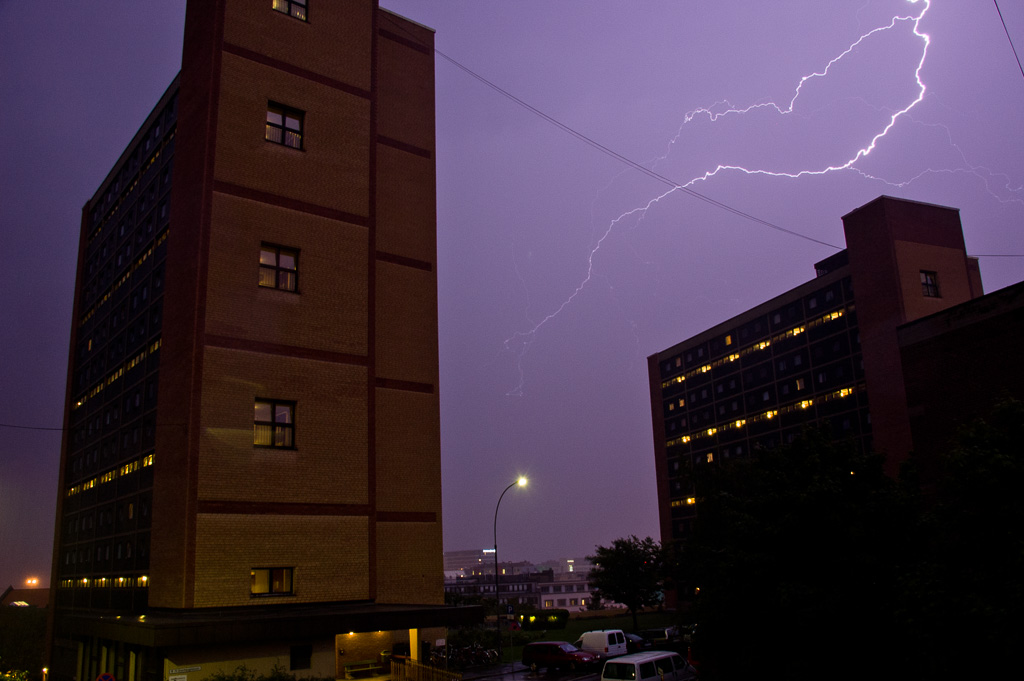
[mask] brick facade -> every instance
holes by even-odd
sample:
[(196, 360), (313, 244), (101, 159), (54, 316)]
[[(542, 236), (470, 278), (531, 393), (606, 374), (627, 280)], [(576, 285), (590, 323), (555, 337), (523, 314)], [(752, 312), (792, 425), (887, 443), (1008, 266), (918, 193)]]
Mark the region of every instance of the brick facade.
[[(305, 20), (247, 0), (196, 0), (188, 3), (181, 73), (143, 129), (84, 210), (76, 313), (69, 372), (76, 380), (68, 395), (69, 422), (83, 434), (64, 445), (61, 496), (71, 499), (59, 514), (55, 553), (57, 606), (54, 622), (54, 680), (94, 673), (96, 665), (136, 663), (136, 679), (161, 679), (179, 662), (204, 659), (204, 668), (244, 659), (263, 660), (259, 648), (285, 650), (295, 643), (272, 642), (287, 629), (290, 640), (309, 641), (325, 677), (353, 651), (369, 657), (416, 632), (480, 613), (443, 611), (438, 371), (433, 70), (433, 31), (378, 8), (375, 1), (311, 2)], [(258, 400), (276, 400), (291, 407), (291, 446), (256, 446), (253, 409)], [(142, 337), (118, 374), (105, 359), (120, 295)], [(260, 286), (262, 248), (297, 254), (295, 291)], [(97, 542), (93, 525), (138, 507), (131, 523), (110, 520), (115, 543), (131, 535), (134, 571), (119, 573), (105, 552), (126, 545)], [(268, 111), (283, 107), (301, 122), (301, 144), (280, 144), (266, 138)], [(111, 614), (147, 615), (118, 625), (128, 630), (98, 634), (91, 617)], [(258, 571), (283, 568), (290, 577), (266, 594), (253, 589)], [(130, 412), (134, 391), (146, 416), (130, 431), (102, 419)], [(109, 462), (92, 451), (123, 436), (125, 444)], [(94, 271), (107, 266), (109, 245), (119, 256), (112, 284)], [(162, 216), (163, 228), (146, 233), (144, 206)], [(184, 642), (191, 638), (221, 645), (199, 653)], [(135, 229), (124, 241), (104, 241), (117, 227)], [(193, 626), (199, 617), (216, 617), (206, 636)], [(153, 246), (143, 259), (131, 249), (136, 231), (139, 247)], [(60, 538), (63, 526), (73, 529), (73, 544)], [(131, 177), (131, 160), (140, 158), (144, 168)], [(114, 596), (133, 595), (120, 610)], [(76, 641), (87, 651), (74, 663)], [(64, 617), (73, 603), (79, 618)], [(90, 355), (100, 345), (103, 362)]]

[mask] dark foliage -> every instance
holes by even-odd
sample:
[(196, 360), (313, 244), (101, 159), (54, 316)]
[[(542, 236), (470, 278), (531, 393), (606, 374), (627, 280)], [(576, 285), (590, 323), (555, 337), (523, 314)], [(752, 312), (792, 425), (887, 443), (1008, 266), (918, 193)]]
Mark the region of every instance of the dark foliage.
[(880, 459), (857, 454), (851, 449), (834, 445), (817, 433), (811, 433), (790, 447), (761, 453), (756, 457), (697, 469), (698, 515), (694, 537), (682, 551), (677, 579), (681, 587), (699, 591), (696, 613), (701, 635), (699, 657), (711, 661), (722, 676), (736, 678), (752, 675), (786, 678), (850, 678), (864, 674), (863, 666), (878, 653), (877, 640), (891, 641), (895, 633), (891, 604), (897, 566), (891, 559), (908, 533), (908, 509), (895, 484), (884, 476)]
[(937, 486), (923, 497), (918, 539), (913, 545), (914, 559), (900, 578), (901, 596), (897, 610), (898, 625), (908, 633), (914, 669), (937, 678), (999, 676), (1018, 664), (1017, 654), (1024, 639), (1024, 503), (1024, 403), (1011, 400), (998, 404), (987, 419), (977, 421), (960, 432), (956, 445), (943, 459), (942, 474)]
[(634, 536), (614, 540), (610, 547), (597, 546), (595, 554), (586, 558), (594, 565), (588, 578), (591, 585), (596, 591), (593, 598), (600, 601), (614, 601), (626, 606), (633, 618), (633, 629), (637, 630), (637, 612), (644, 607), (661, 603), (664, 580), (664, 561), (662, 549), (659, 543), (649, 537), (641, 540)]
[(299, 677), (290, 673), (279, 665), (275, 665), (269, 674), (261, 674), (241, 664), (231, 673), (217, 672), (206, 677), (203, 681), (323, 681), (322, 677), (314, 676)]
[(925, 492), (882, 475), (881, 458), (854, 452), (813, 431), (791, 446), (695, 470), (699, 509), (694, 536), (674, 553), (674, 579), (682, 597), (694, 597), (699, 631), (694, 653), (705, 663), (705, 677), (806, 679), (889, 678), (962, 678), (1012, 667), (1024, 633), (1020, 620), (1024, 597), (1024, 404), (1010, 401), (996, 408), (989, 419), (963, 431), (956, 446), (941, 458), (941, 478), (930, 482)]
[(46, 629), (46, 610), (33, 607), (0, 607), (0, 672), (8, 672), (14, 670), (25, 672), (28, 679), (41, 678), (41, 670), (43, 666), (43, 645)]

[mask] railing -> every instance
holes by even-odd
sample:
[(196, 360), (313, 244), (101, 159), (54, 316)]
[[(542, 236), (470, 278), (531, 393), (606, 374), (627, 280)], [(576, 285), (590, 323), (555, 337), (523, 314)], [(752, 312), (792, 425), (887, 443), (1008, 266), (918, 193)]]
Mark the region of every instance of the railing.
[(462, 674), (457, 672), (422, 664), (407, 658), (391, 658), (391, 681), (462, 681)]

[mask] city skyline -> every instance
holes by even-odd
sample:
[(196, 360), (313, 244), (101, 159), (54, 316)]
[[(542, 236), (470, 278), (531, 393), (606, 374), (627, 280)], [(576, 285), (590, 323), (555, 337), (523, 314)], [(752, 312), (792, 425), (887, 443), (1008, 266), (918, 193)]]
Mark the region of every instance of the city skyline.
[[(968, 254), (978, 256), (987, 293), (1024, 279), (1023, 253), (1024, 177), (1020, 112), (1024, 106), (1024, 80), (994, 4), (941, 2), (795, 2), (768, 12), (760, 3), (732, 2), (711, 8), (664, 2), (637, 9), (617, 3), (517, 3), (513, 6), (391, 0), (380, 5), (436, 30), (438, 219), (444, 544), (449, 549), (491, 545), (495, 504), (502, 489), (520, 473), (530, 476), (530, 486), (507, 494), (497, 520), (499, 556), (538, 562), (556, 555), (585, 555), (623, 535), (659, 536), (645, 357), (814, 277), (813, 264), (843, 246), (841, 216), (882, 194), (960, 208)], [(4, 470), (0, 480), (1, 582), (15, 585), (49, 570), (79, 211), (179, 69), (184, 3), (103, 3), (86, 8), (44, 3), (0, 6), (0, 93), (10, 110), (4, 142), (0, 239), (10, 266), (2, 304)], [(460, 65), (608, 149), (677, 184), (726, 165), (690, 188), (746, 216), (704, 202), (582, 141), (487, 86)], [(921, 96), (851, 169), (794, 177), (773, 176), (842, 165)], [(1000, 5), (1013, 44), (1024, 45), (1024, 8)]]

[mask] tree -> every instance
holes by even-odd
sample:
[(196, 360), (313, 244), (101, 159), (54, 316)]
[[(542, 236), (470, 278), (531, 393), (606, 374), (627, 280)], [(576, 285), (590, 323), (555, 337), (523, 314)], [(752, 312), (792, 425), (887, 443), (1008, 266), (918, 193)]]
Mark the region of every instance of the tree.
[(586, 557), (594, 566), (589, 574), (589, 581), (595, 591), (594, 599), (614, 601), (625, 605), (632, 616), (634, 632), (638, 628), (637, 613), (641, 608), (660, 603), (662, 597), (663, 579), (663, 554), (660, 544), (649, 537), (641, 540), (634, 536), (614, 540), (610, 547), (597, 546), (595, 555)]
[(888, 659), (886, 647), (899, 645), (890, 602), (901, 561), (901, 546), (912, 516), (897, 483), (884, 475), (880, 457), (867, 456), (850, 447), (834, 444), (823, 434), (813, 430), (790, 446), (759, 452), (749, 458), (702, 465), (694, 471), (698, 511), (693, 534), (679, 549), (677, 582), (684, 593), (697, 594), (695, 606), (702, 639), (697, 654), (703, 662), (712, 664), (722, 678), (855, 678)]
[(700, 635), (698, 657), (712, 664), (719, 678), (852, 679), (864, 677), (950, 679), (997, 677), (1016, 665), (1024, 629), (1024, 471), (1024, 403), (1009, 401), (998, 405), (984, 418), (963, 429), (949, 451), (918, 453), (939, 464), (920, 488), (909, 476), (896, 481), (882, 474), (881, 458), (836, 444), (814, 430), (787, 447), (759, 452), (748, 458), (698, 466), (694, 473), (698, 510), (693, 535), (679, 547), (675, 579), (685, 594), (695, 594)]
[(1021, 617), (1024, 605), (1024, 467), (1024, 402), (1004, 399), (985, 416), (960, 430), (952, 448), (941, 457), (940, 478), (927, 488), (917, 530), (916, 559), (902, 575), (897, 614), (901, 628), (911, 637), (912, 662), (920, 678), (956, 678), (998, 676), (1010, 665), (1016, 665), (1024, 629)]
[(43, 645), (46, 629), (46, 610), (34, 607), (0, 607), (0, 681), (23, 681), (40, 678), (43, 665)]

